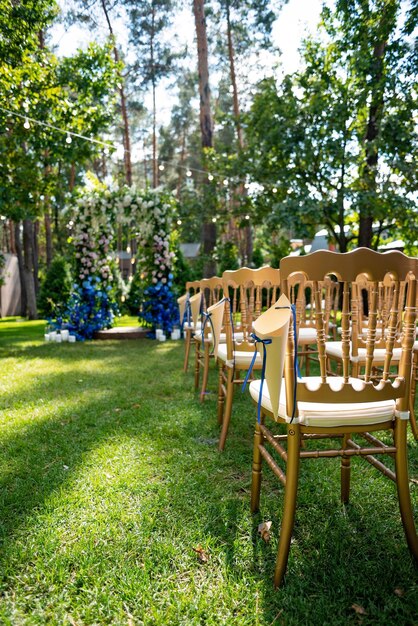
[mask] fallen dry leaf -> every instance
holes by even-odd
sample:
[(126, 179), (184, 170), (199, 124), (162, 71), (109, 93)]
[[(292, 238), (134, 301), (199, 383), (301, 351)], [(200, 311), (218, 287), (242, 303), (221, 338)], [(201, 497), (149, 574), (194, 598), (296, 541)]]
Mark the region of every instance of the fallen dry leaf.
[(365, 615), (367, 614), (365, 610), (362, 606), (355, 603), (350, 607), (359, 615)]
[(210, 558), (208, 553), (204, 550), (200, 544), (195, 548), (196, 547), (191, 548), (197, 553), (198, 557), (201, 562), (207, 562), (209, 559)]
[(405, 593), (403, 589), (401, 588), (395, 588), (394, 590), (394, 594), (399, 597), (403, 597)]
[(136, 403), (132, 405), (132, 408), (139, 408), (142, 406), (138, 403)]
[(116, 412), (120, 412), (121, 410), (121, 408), (114, 408), (115, 413)]
[(271, 521), (261, 523), (258, 527), (258, 531), (261, 536), (262, 539), (267, 543), (270, 541), (271, 537), (270, 533), (270, 529), (272, 525)]

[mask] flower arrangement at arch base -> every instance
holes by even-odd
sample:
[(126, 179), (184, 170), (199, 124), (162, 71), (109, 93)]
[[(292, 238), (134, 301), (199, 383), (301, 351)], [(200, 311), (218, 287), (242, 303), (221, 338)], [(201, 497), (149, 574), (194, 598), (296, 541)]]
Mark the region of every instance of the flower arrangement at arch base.
[(95, 332), (112, 326), (114, 318), (118, 311), (117, 305), (111, 294), (112, 289), (110, 285), (104, 286), (98, 276), (89, 276), (81, 284), (74, 284), (67, 308), (64, 314), (64, 326), (79, 340), (92, 339)]
[(179, 319), (178, 306), (174, 295), (171, 289), (171, 280), (165, 283), (159, 282), (146, 288), (144, 294), (145, 299), (142, 304), (139, 317), (154, 329), (149, 336), (155, 337), (155, 328), (161, 328), (164, 334), (170, 334), (175, 326), (179, 324)]
[(66, 328), (79, 340), (92, 339), (95, 332), (112, 326), (115, 315), (118, 313), (117, 298), (118, 266), (113, 254), (114, 238), (112, 233), (115, 222), (116, 208), (109, 192), (101, 188), (86, 190), (77, 200), (73, 208), (74, 220), (73, 232), (71, 240), (74, 246), (75, 268), (75, 279), (67, 305), (61, 317), (54, 321), (56, 328)]
[(145, 285), (143, 293), (143, 300), (140, 308), (139, 319), (151, 328), (150, 337), (154, 337), (156, 328), (160, 328), (164, 334), (170, 334), (174, 327), (179, 324), (179, 314), (176, 299), (172, 290), (173, 280), (172, 268), (175, 255), (170, 249), (170, 236), (172, 216), (174, 209), (175, 201), (171, 194), (160, 189), (148, 189), (141, 192), (140, 197), (136, 196), (136, 202), (141, 216), (138, 241), (139, 253), (137, 259), (137, 265), (141, 272), (141, 277)]

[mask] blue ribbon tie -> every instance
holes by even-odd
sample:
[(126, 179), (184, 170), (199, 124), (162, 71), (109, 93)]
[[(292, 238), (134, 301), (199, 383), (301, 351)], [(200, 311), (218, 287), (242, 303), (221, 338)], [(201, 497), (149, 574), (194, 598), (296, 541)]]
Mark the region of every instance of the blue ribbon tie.
[[(301, 378), (301, 375), (298, 360), (298, 351), (297, 336), (296, 313), (296, 306), (292, 303), (290, 307), (291, 309), (293, 318), (293, 326), (295, 347), (294, 360), (294, 367), (293, 365), (294, 373), (294, 386), (293, 409), (291, 418), (290, 423), (292, 423), (294, 419), (296, 411), (297, 397), (297, 378)], [(276, 309), (289, 308), (289, 307), (276, 307)]]
[(187, 322), (187, 325), (190, 326), (191, 307), (190, 300), (190, 296), (191, 295), (187, 294), (185, 309), (181, 323), (181, 330), (183, 330), (185, 322)]
[(215, 335), (212, 319), (211, 320), (212, 314), (203, 311), (202, 314), (203, 320), (201, 333), (202, 337), (202, 347), (204, 346), (205, 342), (205, 328), (208, 321), (209, 321), (211, 328), (213, 342), (213, 346), (211, 354), (213, 354), (215, 347), (216, 340)]
[[(255, 344), (260, 343), (263, 345), (263, 354), (261, 376), (260, 390), (259, 395), (257, 411), (257, 420), (259, 424), (261, 420), (261, 413), (262, 393), (265, 376), (266, 362), (267, 353), (266, 350), (266, 345), (272, 344), (272, 339), (262, 339), (258, 337), (255, 333), (251, 333), (250, 337), (254, 339)], [(244, 392), (250, 376), (257, 357), (257, 349), (255, 346), (255, 351), (252, 360), (241, 388), (241, 391)]]

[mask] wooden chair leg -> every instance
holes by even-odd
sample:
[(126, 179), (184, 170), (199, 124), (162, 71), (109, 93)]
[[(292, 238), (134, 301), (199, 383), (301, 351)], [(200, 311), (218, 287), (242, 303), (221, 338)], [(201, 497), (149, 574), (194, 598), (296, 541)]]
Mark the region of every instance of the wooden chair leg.
[[(263, 445), (264, 439), (260, 429), (260, 426), (257, 421), (254, 435), (253, 454), (252, 476), (251, 493), (251, 512), (255, 513), (259, 511), (260, 494), (262, 475), (262, 457), (259, 446)], [(261, 419), (263, 422), (263, 417)]]
[(310, 374), (310, 359), (309, 350), (309, 346), (306, 346), (305, 368), (306, 376), (309, 376)]
[(226, 390), (226, 394), (221, 433), (218, 448), (222, 452), (224, 449), (229, 427), (232, 410), (233, 397), (234, 391), (234, 382), (233, 382), (235, 371), (234, 373), (234, 369), (229, 367), (227, 373)]
[(415, 412), (416, 387), (417, 383), (418, 369), (418, 351), (414, 351), (413, 356), (413, 362), (411, 378), (410, 397), (410, 408), (409, 406), (410, 414), (410, 420), (411, 428), (416, 441), (418, 438), (418, 429)]
[(418, 563), (418, 539), (416, 531), (410, 497), (406, 442), (407, 434), (407, 421), (396, 418), (394, 433), (394, 437), (396, 449), (395, 460), (397, 489), (400, 509), (402, 521), (408, 545), (411, 553)]
[(221, 425), (223, 421), (224, 405), (224, 365), (222, 361), (219, 361), (219, 367), (218, 390), (218, 399), (217, 412), (218, 424)]
[(200, 395), (200, 402), (204, 402), (207, 391), (208, 380), (209, 374), (210, 350), (210, 346), (208, 342), (205, 342), (203, 356), (203, 368), (202, 383)]
[(186, 329), (185, 332), (185, 353), (183, 369), (184, 372), (187, 372), (189, 359), (191, 340), (192, 336), (192, 332), (190, 329)]
[(195, 342), (195, 372), (194, 387), (196, 391), (199, 387), (200, 373), (200, 345), (196, 340)]
[(280, 537), (274, 578), (274, 587), (279, 587), (283, 579), (286, 570), (288, 559), (291, 539), (294, 525), (300, 461), (300, 430), (299, 425), (288, 425), (287, 440), (288, 444), (287, 449), (287, 461), (286, 480), (283, 515), (280, 533)]
[[(345, 504), (349, 503), (350, 487), (351, 461), (351, 457), (346, 457), (342, 456), (341, 459), (341, 501)], [(343, 438), (343, 448), (347, 447), (347, 441), (352, 436), (349, 434), (345, 434)]]

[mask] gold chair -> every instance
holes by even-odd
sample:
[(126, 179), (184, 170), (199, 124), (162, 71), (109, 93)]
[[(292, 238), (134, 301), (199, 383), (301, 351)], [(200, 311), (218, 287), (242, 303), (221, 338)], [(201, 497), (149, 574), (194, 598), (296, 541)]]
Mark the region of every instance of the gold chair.
[[(203, 371), (200, 395), (200, 400), (203, 401), (207, 392), (207, 385), (209, 373), (209, 365), (210, 359), (214, 356), (212, 348), (214, 344), (210, 327), (207, 323), (203, 329), (203, 323), (201, 320), (200, 329), (194, 333), (195, 355), (195, 390), (199, 389), (200, 377), (200, 371)], [(202, 313), (204, 314), (208, 308), (222, 299), (223, 291), (223, 287), (222, 278), (216, 276), (211, 278), (203, 279), (200, 282), (202, 297)], [(225, 341), (225, 336), (217, 339)]]
[[(251, 508), (254, 513), (259, 509), (262, 460), (266, 462), (285, 487), (283, 512), (274, 581), (276, 587), (281, 584), (286, 569), (295, 516), (300, 461), (305, 458), (341, 457), (341, 498), (343, 503), (348, 503), (350, 487), (350, 458), (359, 455), (396, 483), (401, 515), (408, 545), (413, 556), (418, 560), (418, 542), (410, 499), (406, 445), (412, 353), (415, 332), (418, 261), (396, 252), (382, 254), (363, 248), (342, 255), (327, 251), (319, 251), (305, 257), (287, 257), (280, 262), (283, 294), (289, 293), (289, 281), (295, 272), (302, 272), (313, 285), (319, 367), (319, 375), (298, 379), (295, 370), (295, 346), (293, 326), (290, 325), (285, 358), (284, 381), (279, 392), (271, 395), (269, 391), (272, 378), (274, 384), (274, 367), (269, 369), (269, 346), (265, 346), (267, 364), (264, 385), (260, 391), (262, 380), (250, 383), (250, 392), (254, 402), (259, 403), (260, 421), (256, 424), (253, 458)], [(319, 285), (326, 275), (336, 277), (342, 286), (342, 376), (327, 377), (323, 305)], [(368, 303), (369, 330), (364, 374), (361, 379), (353, 375), (353, 364), (350, 360), (350, 340), (356, 324), (350, 322), (358, 304), (354, 283), (358, 275), (363, 272), (367, 275), (371, 296)], [(389, 273), (395, 286), (389, 310), (385, 338), (385, 356), (382, 369), (373, 370), (374, 351), (379, 284)], [(401, 326), (402, 340), (398, 376), (394, 382), (390, 377), (391, 362), (399, 326)], [(317, 439), (340, 439), (342, 444), (334, 449), (310, 449)], [(266, 417), (286, 426), (286, 434), (276, 436), (265, 425)], [(271, 334), (271, 328), (264, 329), (262, 315), (255, 324), (255, 332), (265, 341)], [(393, 436), (393, 445), (381, 442), (372, 431), (384, 431)], [(377, 457), (381, 455), (394, 456), (394, 468), (386, 467)], [(278, 464), (274, 455), (286, 463), (286, 474)], [(268, 313), (270, 317), (283, 313), (272, 308)], [(406, 296), (403, 300), (401, 284), (405, 280)]]
[[(218, 353), (219, 379), (218, 386), (218, 421), (222, 426), (218, 449), (223, 450), (225, 445), (231, 417), (234, 391), (236, 385), (242, 383), (241, 372), (245, 372), (249, 367), (254, 355), (255, 346), (254, 341), (251, 337), (253, 323), (259, 316), (263, 308), (267, 308), (276, 300), (280, 290), (280, 270), (266, 266), (255, 270), (246, 268), (234, 271), (224, 271), (223, 276), (224, 294), (229, 296), (226, 304), (225, 319), (226, 343), (220, 342)], [(261, 361), (257, 355), (253, 368), (258, 371), (261, 367)], [(235, 332), (238, 327), (240, 332)], [(231, 319), (234, 327), (232, 328)]]
[(190, 303), (190, 298), (200, 292), (200, 281), (188, 281), (186, 284), (186, 293), (177, 300), (180, 312), (180, 322), (182, 326), (185, 345), (185, 353), (183, 367), (183, 371), (187, 373), (189, 359), (190, 349), (192, 341), (193, 333), (200, 329), (200, 322), (196, 319), (196, 328), (194, 325), (191, 314)]

